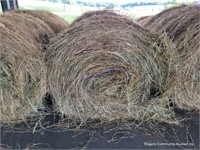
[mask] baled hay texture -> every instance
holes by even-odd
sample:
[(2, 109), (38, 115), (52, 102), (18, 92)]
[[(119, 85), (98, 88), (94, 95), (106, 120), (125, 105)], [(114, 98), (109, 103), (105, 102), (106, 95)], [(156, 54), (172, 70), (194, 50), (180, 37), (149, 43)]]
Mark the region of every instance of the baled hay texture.
[(114, 12), (115, 11), (109, 10), (103, 10), (101, 11), (90, 11), (86, 12), (72, 22), (71, 26), (72, 26), (79, 22), (83, 21), (88, 18), (93, 16), (102, 15), (112, 16), (116, 16), (119, 15)]
[(196, 52), (187, 59), (184, 63), (184, 67), (180, 70), (179, 69), (176, 86), (173, 89), (172, 87), (172, 92), (173, 94), (172, 99), (175, 100), (175, 104), (180, 108), (189, 110), (193, 109), (200, 110), (200, 47), (199, 47)]
[(154, 17), (152, 16), (144, 16), (139, 18), (136, 20), (136, 21), (143, 26), (152, 18)]
[(186, 57), (188, 59), (181, 59), (183, 58), (179, 56), (175, 56), (171, 58), (175, 60), (176, 60), (177, 70), (178, 75), (177, 77), (177, 81), (176, 85), (174, 89), (172, 87), (172, 92), (173, 94), (172, 99), (175, 99), (176, 105), (180, 108), (189, 109), (187, 110), (194, 109), (200, 110), (200, 41), (199, 43), (200, 35), (200, 20), (199, 18), (199, 23), (194, 26), (190, 26), (185, 34), (185, 37), (181, 43), (180, 41), (180, 46), (183, 51), (188, 52), (188, 58)]
[(178, 53), (171, 58), (177, 67), (177, 80), (174, 88), (171, 88), (170, 92), (173, 93), (171, 99), (176, 102), (177, 107), (187, 109), (196, 109), (200, 110), (200, 93), (199, 95), (200, 87), (200, 83), (199, 64), (200, 66), (199, 60), (199, 56), (200, 41), (199, 43), (200, 35), (200, 5), (193, 5), (189, 6), (185, 5), (183, 6), (175, 7), (164, 11), (152, 18), (145, 26), (154, 31), (155, 32), (167, 33), (167, 34), (172, 40), (176, 45), (176, 49)]
[(17, 34), (2, 26), (0, 26), (0, 86), (0, 110), (1, 108), (0, 120), (5, 123), (12, 123), (23, 120), (28, 114), (32, 112), (37, 111), (37, 106), (43, 95), (46, 91), (45, 75), (46, 76), (44, 64), (41, 61), (42, 54), (37, 49), (33, 44), (29, 43), (29, 39), (24, 39)]
[[(169, 37), (177, 46), (177, 48), (176, 48), (179, 53), (179, 57), (185, 58), (190, 57), (190, 54), (193, 53), (192, 50), (196, 50), (192, 47), (193, 43), (199, 42), (199, 39), (196, 38), (197, 34), (200, 30), (196, 30), (199, 25), (200, 21), (200, 6), (198, 5), (192, 5), (190, 6), (184, 5), (182, 6), (174, 7), (166, 10), (158, 14), (150, 19), (144, 26), (148, 28), (153, 32), (166, 33)], [(185, 48), (185, 45), (181, 43), (183, 42), (181, 41), (185, 41), (187, 36), (187, 32), (193, 32), (193, 36), (191, 33), (190, 36), (192, 37), (188, 37), (192, 40), (188, 41), (187, 45), (191, 45), (190, 46), (191, 49)], [(193, 37), (195, 40), (197, 41), (193, 41)], [(189, 31), (192, 30), (194, 31)]]
[(143, 121), (159, 121), (172, 122), (173, 112), (168, 106), (168, 99), (160, 98), (157, 96), (164, 92), (168, 85), (169, 81), (167, 81), (170, 72), (168, 63), (167, 46), (156, 36), (150, 33), (139, 25), (124, 17), (119, 15), (109, 15), (105, 13), (100, 15), (95, 15), (81, 21), (72, 26), (55, 41), (49, 46), (49, 55), (47, 56), (48, 64), (48, 73), (47, 82), (49, 90), (54, 98), (57, 109), (62, 113), (69, 116), (84, 121), (90, 118), (96, 118), (108, 121), (123, 118), (132, 118)]
[(19, 14), (15, 12), (10, 12), (0, 15), (0, 22), (5, 25), (5, 27), (19, 35), (28, 40), (35, 45), (37, 45), (42, 47), (44, 43), (45, 44), (48, 44), (51, 37), (55, 35), (52, 29), (46, 24), (42, 21), (36, 18), (26, 14)]
[(50, 12), (42, 10), (17, 10), (16, 12), (20, 14), (27, 14), (32, 16), (38, 19), (39, 19), (49, 25), (50, 28), (51, 26), (51, 28), (56, 34), (62, 31), (63, 30), (67, 29), (69, 25), (64, 19)]

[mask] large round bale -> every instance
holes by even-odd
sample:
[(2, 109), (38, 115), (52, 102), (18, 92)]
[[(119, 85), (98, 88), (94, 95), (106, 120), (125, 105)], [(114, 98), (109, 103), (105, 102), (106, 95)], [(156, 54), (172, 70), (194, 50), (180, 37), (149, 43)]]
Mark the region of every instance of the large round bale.
[(0, 117), (0, 121), (6, 123), (12, 123), (16, 122), (21, 121), (28, 115), (32, 112), (36, 112), (39, 104), (42, 97), (46, 91), (46, 79), (45, 81), (46, 74), (46, 70), (44, 64), (41, 59), (43, 54), (27, 39), (22, 38), (21, 36), (12, 31), (8, 29), (4, 25), (0, 23), (0, 106), (1, 112)]
[(184, 5), (182, 6), (174, 7), (166, 10), (155, 16), (144, 26), (153, 31), (167, 34), (171, 40), (176, 44), (177, 55), (173, 55), (172, 59), (177, 69), (177, 75), (176, 84), (174, 84), (174, 87), (169, 90), (172, 94), (172, 98), (176, 104), (179, 108), (190, 109), (200, 109), (200, 82), (199, 78), (200, 78), (199, 68), (200, 64), (199, 59), (199, 53), (200, 45), (199, 41), (200, 37), (200, 5)]
[[(177, 46), (177, 48), (176, 48), (179, 53), (180, 57), (184, 58), (190, 56), (189, 54), (193, 53), (190, 49), (196, 50), (192, 46), (196, 44), (192, 44), (195, 43), (199, 42), (199, 39), (195, 37), (199, 31), (196, 26), (199, 26), (200, 17), (199, 19), (200, 13), (200, 6), (198, 5), (180, 5), (182, 6), (173, 7), (162, 12), (156, 15), (149, 20), (144, 26), (154, 32), (165, 33), (169, 36), (169, 37)], [(188, 44), (187, 41), (186, 41), (187, 45), (190, 45), (192, 49), (186, 48), (186, 46), (181, 42), (190, 39), (194, 36), (195, 41), (191, 40), (190, 40)], [(192, 32), (194, 33), (190, 34), (191, 38), (190, 36), (189, 38), (187, 32)], [(192, 30), (194, 31), (189, 31)]]
[(170, 58), (167, 53), (172, 47), (169, 47), (156, 36), (150, 33), (142, 27), (127, 18), (113, 13), (111, 15), (104, 13), (100, 15), (94, 15), (83, 20), (69, 27), (66, 31), (50, 44), (47, 59), (48, 60), (47, 69), (48, 74), (47, 79), (48, 88), (54, 99), (56, 109), (63, 114), (84, 121), (90, 118), (97, 118), (101, 120), (111, 120), (129, 118), (133, 118), (142, 121), (160, 121), (171, 122), (173, 119), (173, 111), (169, 106), (169, 101), (161, 96), (168, 87), (170, 82), (165, 79), (168, 79), (171, 71), (168, 63)]
[(39, 19), (47, 24), (56, 34), (67, 28), (68, 28), (69, 24), (62, 18), (50, 12), (42, 10), (17, 10), (16, 13), (23, 14), (27, 14), (32, 16), (38, 19)]
[(55, 34), (51, 28), (41, 20), (26, 14), (19, 14), (15, 12), (8, 12), (1, 15), (0, 16), (0, 22), (5, 25), (5, 27), (12, 31), (16, 34), (18, 34), (29, 41), (31, 43), (35, 45), (37, 45), (41, 47), (44, 45), (49, 43), (49, 39), (55, 35)]

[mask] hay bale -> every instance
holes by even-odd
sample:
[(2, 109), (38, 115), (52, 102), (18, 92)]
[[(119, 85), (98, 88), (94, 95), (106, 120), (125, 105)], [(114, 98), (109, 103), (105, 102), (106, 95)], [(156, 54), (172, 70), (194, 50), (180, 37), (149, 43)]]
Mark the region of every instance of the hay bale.
[(199, 65), (200, 66), (199, 56), (200, 42), (199, 44), (200, 34), (200, 5), (192, 5), (190, 6), (186, 5), (175, 7), (166, 10), (155, 16), (146, 23), (145, 27), (149, 28), (152, 32), (166, 33), (169, 37), (176, 45), (177, 54), (172, 57), (173, 62), (177, 69), (177, 78), (173, 88), (171, 88), (170, 93), (172, 94), (171, 99), (176, 103), (177, 107), (184, 109), (196, 109), (200, 110), (200, 79), (199, 81), (200, 76), (199, 69), (200, 71)]
[(173, 119), (174, 114), (169, 105), (169, 100), (160, 96), (169, 87), (169, 76), (171, 71), (168, 63), (170, 58), (167, 53), (172, 48), (165, 44), (160, 39), (129, 19), (114, 13), (110, 14), (103, 11), (103, 13), (99, 12), (99, 15), (94, 15), (84, 19), (71, 26), (63, 34), (56, 38), (56, 40), (50, 44), (47, 59), (48, 60), (47, 69), (48, 74), (47, 79), (48, 89), (54, 98), (56, 110), (64, 114), (84, 121), (90, 118), (97, 118), (103, 121), (108, 121), (122, 118), (133, 118), (142, 121), (164, 121), (170, 123)]
[(30, 43), (35, 44), (33, 45), (38, 45), (39, 47), (43, 47), (44, 45), (49, 43), (49, 39), (53, 36), (55, 35), (55, 34), (51, 28), (41, 20), (26, 14), (21, 14), (15, 13), (14, 11), (12, 12), (5, 13), (1, 15), (0, 16), (0, 22), (5, 25), (5, 27), (17, 34), (30, 41)]
[(19, 10), (15, 11), (16, 13), (23, 14), (27, 14), (32, 16), (38, 19), (39, 19), (47, 24), (56, 34), (67, 28), (68, 28), (69, 24), (62, 18), (50, 12), (42, 10)]
[(8, 123), (12, 124), (12, 123), (20, 121), (24, 119), (32, 112), (37, 112), (37, 107), (42, 97), (46, 91), (46, 82), (45, 78), (46, 74), (46, 70), (41, 58), (42, 58), (42, 54), (34, 44), (29, 41), (31, 40), (22, 37), (18, 34), (8, 29), (2, 24), (0, 27), (0, 79), (1, 77), (0, 84), (0, 110), (1, 108), (0, 120), (1, 122)]

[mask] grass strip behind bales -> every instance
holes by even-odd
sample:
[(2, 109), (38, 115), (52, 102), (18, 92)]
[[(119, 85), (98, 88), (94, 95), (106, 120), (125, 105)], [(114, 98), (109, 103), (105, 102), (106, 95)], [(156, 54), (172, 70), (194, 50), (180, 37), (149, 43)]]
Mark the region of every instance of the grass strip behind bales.
[(66, 30), (64, 29), (68, 28), (69, 24), (62, 18), (50, 12), (42, 10), (19, 10), (17, 11), (16, 12), (16, 13), (30, 15), (42, 21), (48, 25), (55, 33), (56, 34), (57, 34), (63, 30)]
[(163, 42), (160, 38), (152, 34), (142, 27), (125, 17), (112, 12), (102, 11), (98, 12), (90, 12), (90, 16), (83, 19), (76, 19), (81, 20), (73, 24), (61, 35), (53, 40), (49, 47), (47, 58), (48, 62), (48, 75), (47, 80), (49, 90), (54, 98), (56, 110), (63, 114), (84, 121), (90, 118), (96, 118), (105, 121), (109, 121), (117, 119), (121, 119), (132, 118), (141, 121), (163, 121), (169, 123), (173, 121), (174, 114), (173, 110), (169, 106), (168, 98), (162, 96), (164, 92), (168, 89), (170, 85), (169, 76), (171, 76), (170, 63), (170, 58), (167, 53), (172, 50), (173, 46), (167, 42)]
[(37, 107), (42, 97), (46, 91), (46, 85), (45, 81), (46, 71), (44, 64), (41, 59), (42, 55), (36, 46), (35, 46), (27, 39), (25, 39), (18, 34), (5, 27), (6, 25), (0, 23), (0, 110), (1, 108), (0, 120), (5, 123), (10, 123), (10, 124), (24, 120), (31, 112), (37, 112)]
[(151, 31), (156, 32), (167, 34), (171, 40), (175, 43), (176, 47), (177, 55), (173, 55), (172, 59), (176, 67), (177, 75), (176, 80), (176, 84), (174, 84), (174, 88), (171, 88), (172, 97), (171, 98), (176, 104), (180, 108), (189, 109), (195, 109), (200, 110), (200, 59), (199, 61), (200, 53), (199, 55), (200, 43), (199, 41), (200, 37), (200, 5), (182, 5), (184, 6), (173, 7), (162, 12), (156, 15), (146, 23), (145, 27), (149, 28)]

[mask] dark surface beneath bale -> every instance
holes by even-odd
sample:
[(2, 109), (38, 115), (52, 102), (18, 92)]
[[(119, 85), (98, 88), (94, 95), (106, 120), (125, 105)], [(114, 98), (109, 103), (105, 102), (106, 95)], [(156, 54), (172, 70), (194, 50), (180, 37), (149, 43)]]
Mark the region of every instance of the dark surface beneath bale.
[[(49, 115), (44, 118), (38, 122), (36, 121), (31, 123), (22, 123), (18, 124), (11, 128), (4, 126), (1, 127), (1, 148), (11, 149), (47, 149), (71, 149), (76, 148), (80, 149), (84, 148), (91, 149), (199, 149), (199, 113), (195, 112), (190, 112), (182, 110), (177, 110), (176, 112), (179, 117), (187, 118), (179, 125), (158, 124), (153, 126), (145, 124), (138, 125), (134, 125), (126, 129), (122, 128), (126, 125), (114, 122), (113, 122), (108, 125), (103, 125), (99, 126), (94, 122), (88, 122), (87, 124), (78, 126), (74, 125), (68, 126), (69, 122), (66, 123), (66, 129), (62, 129), (55, 126), (59, 121), (59, 115)], [(34, 132), (29, 128), (34, 126)], [(35, 122), (39, 125), (35, 126)]]

